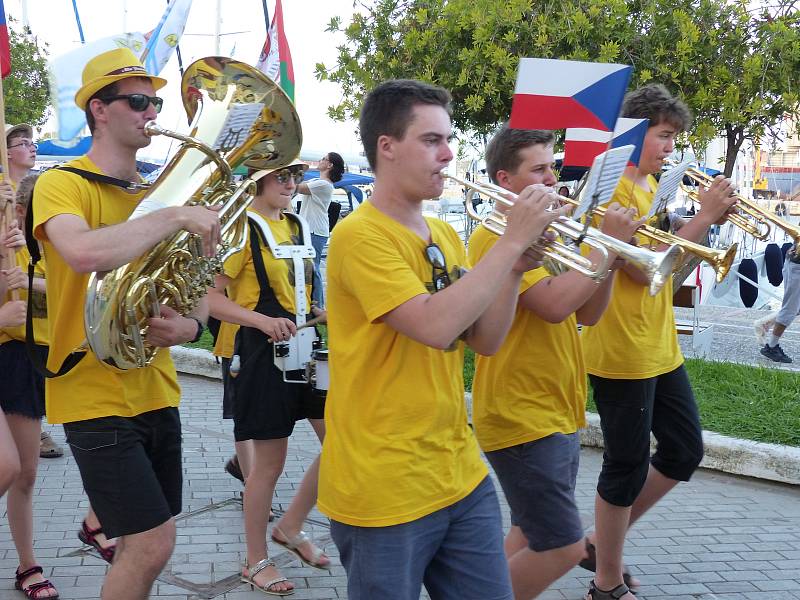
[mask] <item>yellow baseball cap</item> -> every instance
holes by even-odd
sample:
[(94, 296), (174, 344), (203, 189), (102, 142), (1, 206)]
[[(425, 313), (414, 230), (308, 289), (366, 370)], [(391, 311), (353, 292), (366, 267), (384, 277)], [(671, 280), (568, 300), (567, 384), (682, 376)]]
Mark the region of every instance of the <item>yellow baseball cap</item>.
[(155, 90), (162, 88), (168, 83), (165, 79), (148, 74), (136, 55), (129, 48), (119, 48), (98, 55), (90, 60), (83, 69), (82, 78), (82, 86), (75, 95), (75, 104), (84, 111), (89, 100), (97, 91), (110, 84), (123, 79), (133, 77), (144, 77), (150, 79)]

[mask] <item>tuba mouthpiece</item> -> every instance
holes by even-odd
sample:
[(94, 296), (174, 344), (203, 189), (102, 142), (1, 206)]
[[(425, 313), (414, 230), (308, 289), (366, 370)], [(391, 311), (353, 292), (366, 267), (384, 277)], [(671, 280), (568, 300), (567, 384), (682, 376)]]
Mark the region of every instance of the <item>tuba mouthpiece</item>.
[(164, 130), (156, 121), (152, 120), (147, 122), (144, 126), (144, 133), (149, 136), (152, 137), (163, 134)]

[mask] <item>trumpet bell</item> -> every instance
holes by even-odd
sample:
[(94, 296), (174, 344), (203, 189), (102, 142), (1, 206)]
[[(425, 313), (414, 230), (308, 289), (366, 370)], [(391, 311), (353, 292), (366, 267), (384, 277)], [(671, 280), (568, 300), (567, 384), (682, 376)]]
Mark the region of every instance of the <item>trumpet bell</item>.
[(630, 257), (626, 259), (629, 263), (633, 264), (648, 276), (649, 282), (649, 293), (653, 296), (657, 295), (668, 281), (671, 281), (672, 273), (683, 258), (684, 254), (683, 250), (678, 246), (672, 246), (661, 252), (647, 253), (655, 256), (647, 256), (637, 263), (636, 259)]

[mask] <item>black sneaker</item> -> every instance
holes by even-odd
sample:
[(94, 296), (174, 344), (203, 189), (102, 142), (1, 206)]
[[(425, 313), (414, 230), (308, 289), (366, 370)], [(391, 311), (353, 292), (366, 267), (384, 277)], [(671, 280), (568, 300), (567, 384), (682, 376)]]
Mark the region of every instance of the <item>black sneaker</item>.
[(793, 363), (792, 359), (783, 351), (779, 344), (771, 348), (767, 343), (763, 348), (761, 348), (760, 353), (764, 356), (775, 362), (786, 363)]

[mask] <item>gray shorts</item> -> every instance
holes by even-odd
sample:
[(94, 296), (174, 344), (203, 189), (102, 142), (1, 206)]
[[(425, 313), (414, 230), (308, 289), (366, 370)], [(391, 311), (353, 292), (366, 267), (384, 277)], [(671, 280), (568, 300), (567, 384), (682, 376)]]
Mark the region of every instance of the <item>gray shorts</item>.
[(784, 294), (781, 308), (776, 317), (775, 321), (783, 326), (788, 328), (800, 311), (800, 263), (795, 263), (789, 260), (789, 253), (787, 253), (787, 257), (784, 263), (783, 272), (783, 284)]
[(531, 550), (539, 552), (566, 547), (579, 541), (584, 537), (583, 528), (575, 499), (575, 489), (579, 463), (580, 442), (578, 433), (566, 434), (557, 433), (538, 440), (486, 453), (488, 459), (497, 475), (511, 510), (512, 524), (519, 527), (527, 539)]

